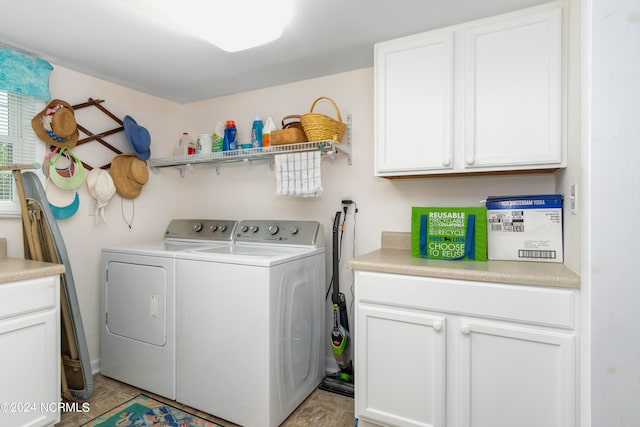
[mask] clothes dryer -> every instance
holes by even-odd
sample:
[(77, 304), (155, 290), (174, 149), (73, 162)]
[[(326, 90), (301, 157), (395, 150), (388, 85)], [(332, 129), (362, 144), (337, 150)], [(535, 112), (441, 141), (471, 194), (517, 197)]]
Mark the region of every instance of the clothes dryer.
[(238, 221), (175, 219), (170, 222), (163, 239), (133, 246), (103, 248), (101, 256), (101, 293), (100, 368), (104, 375), (171, 399), (176, 397), (175, 325), (176, 253), (199, 248), (225, 247), (231, 245)]

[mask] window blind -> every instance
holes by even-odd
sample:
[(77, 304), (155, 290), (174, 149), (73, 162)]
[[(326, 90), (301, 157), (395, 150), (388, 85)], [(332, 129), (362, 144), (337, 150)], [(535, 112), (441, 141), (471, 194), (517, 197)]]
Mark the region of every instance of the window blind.
[[(36, 144), (40, 143), (35, 135), (31, 126), (31, 119), (44, 108), (46, 102), (41, 99), (0, 90), (0, 165), (35, 163), (40, 162), (36, 157), (37, 148)], [(0, 215), (5, 214), (15, 215), (20, 213), (20, 207), (16, 192), (14, 179), (10, 171), (2, 171), (0, 175)]]

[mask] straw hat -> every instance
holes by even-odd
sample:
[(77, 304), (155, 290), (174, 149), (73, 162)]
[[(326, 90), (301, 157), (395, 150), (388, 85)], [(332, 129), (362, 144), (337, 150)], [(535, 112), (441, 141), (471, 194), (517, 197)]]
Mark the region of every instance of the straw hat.
[(131, 199), (135, 198), (140, 194), (142, 187), (148, 180), (148, 170), (146, 162), (140, 159), (133, 153), (126, 153), (117, 155), (113, 158), (111, 163), (110, 174), (112, 178), (118, 194), (124, 198)]
[(147, 129), (137, 124), (137, 122), (130, 116), (128, 115), (123, 118), (123, 127), (129, 143), (136, 156), (143, 160), (148, 160), (150, 157), (150, 135)]
[(115, 193), (116, 189), (113, 181), (109, 173), (102, 169), (94, 168), (87, 175), (86, 180), (89, 194), (97, 201), (95, 213), (96, 221), (96, 225), (99, 221), (97, 219), (102, 218), (103, 222), (107, 223), (104, 214), (104, 208), (108, 203)]
[(60, 147), (72, 148), (76, 146), (79, 138), (79, 133), (72, 106), (68, 103), (62, 100), (54, 99), (39, 113), (32, 119), (32, 127), (39, 139), (48, 144)]

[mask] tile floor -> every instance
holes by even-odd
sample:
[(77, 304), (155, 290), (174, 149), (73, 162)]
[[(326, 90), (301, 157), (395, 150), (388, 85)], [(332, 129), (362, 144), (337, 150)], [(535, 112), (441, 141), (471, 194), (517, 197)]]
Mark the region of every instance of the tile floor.
[[(226, 427), (237, 427), (237, 425), (170, 400), (97, 374), (94, 377), (94, 389), (89, 401), (90, 409), (87, 413), (77, 412), (70, 412), (61, 414), (61, 420), (55, 427), (78, 427), (98, 416), (138, 395), (142, 392), (149, 396)], [(282, 427), (350, 427), (354, 425), (354, 402), (351, 398), (317, 389), (284, 421)]]

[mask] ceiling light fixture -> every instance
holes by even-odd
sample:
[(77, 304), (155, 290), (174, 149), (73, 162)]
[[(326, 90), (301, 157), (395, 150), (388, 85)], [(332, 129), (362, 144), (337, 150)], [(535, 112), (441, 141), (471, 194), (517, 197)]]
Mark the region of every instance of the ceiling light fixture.
[(292, 0), (232, 0), (222, 1), (200, 0), (140, 0), (148, 6), (154, 9), (176, 25), (194, 35), (207, 41), (228, 52), (235, 52), (248, 49), (268, 43), (277, 39), (281, 36), (284, 28), (291, 18), (292, 12)]

